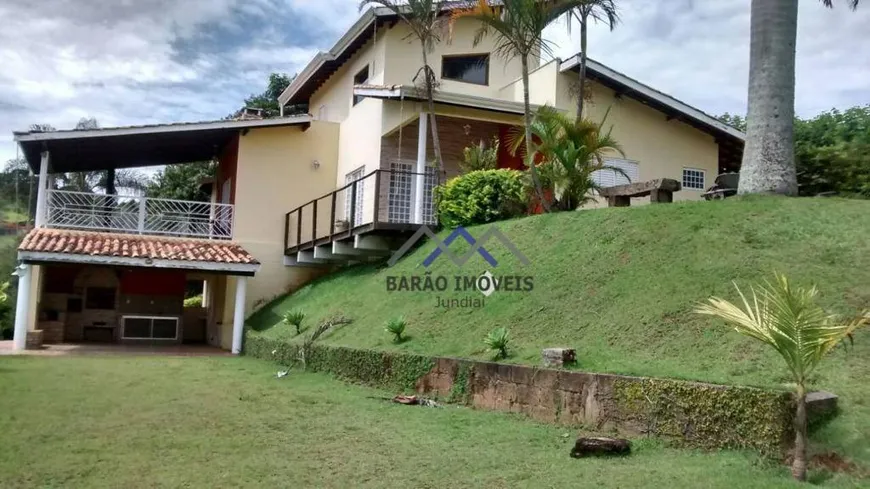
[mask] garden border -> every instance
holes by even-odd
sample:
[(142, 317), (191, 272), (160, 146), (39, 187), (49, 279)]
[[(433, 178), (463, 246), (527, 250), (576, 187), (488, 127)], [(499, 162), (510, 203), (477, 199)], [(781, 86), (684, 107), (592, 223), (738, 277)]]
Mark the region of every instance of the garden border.
[[(314, 344), (308, 355), (307, 366), (310, 370), (328, 372), (341, 378), (377, 386), (434, 395), (443, 400), (491, 410), (522, 413), (537, 420), (587, 428), (598, 432), (614, 431), (627, 436), (654, 436), (668, 439), (686, 446), (712, 449), (719, 448), (753, 449), (770, 456), (783, 456), (792, 439), (794, 402), (791, 392), (679, 380), (594, 373), (472, 360)], [(248, 333), (245, 346), (245, 355), (286, 364), (294, 363), (300, 345)]]

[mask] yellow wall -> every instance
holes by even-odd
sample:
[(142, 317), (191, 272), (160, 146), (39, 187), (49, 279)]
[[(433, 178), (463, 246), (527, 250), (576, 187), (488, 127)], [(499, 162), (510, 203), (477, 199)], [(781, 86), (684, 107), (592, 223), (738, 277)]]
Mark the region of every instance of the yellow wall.
[[(626, 159), (637, 161), (639, 165), (639, 180), (644, 181), (659, 178), (671, 178), (682, 182), (682, 171), (684, 167), (706, 170), (705, 187), (711, 185), (718, 172), (718, 145), (712, 136), (677, 120), (667, 120), (664, 114), (628, 97), (615, 98), (613, 91), (598, 84), (592, 84), (593, 100), (584, 111), (591, 120), (601, 121), (610, 108), (604, 127), (612, 126), (612, 135), (622, 145)], [(695, 200), (701, 198), (703, 190), (684, 189), (674, 194), (675, 200)]]
[[(255, 277), (248, 279), (246, 310), (248, 314), (267, 301), (296, 287), (310, 279), (318, 270), (284, 266), (284, 221), (286, 213), (301, 205), (334, 189), (338, 151), (338, 124), (314, 121), (306, 132), (298, 126), (289, 127), (253, 129), (240, 138), (236, 182), (234, 239), (259, 261), (261, 266)], [(231, 340), (233, 307), (223, 307), (222, 346), (229, 347)], [(235, 279), (229, 278), (225, 288), (224, 301), (231, 306), (234, 302)], [(314, 161), (320, 164), (315, 169)]]
[(316, 119), (331, 122), (342, 122), (348, 115), (352, 107), (353, 89), (353, 77), (368, 65), (369, 69), (369, 84), (384, 84), (385, 54), (385, 43), (384, 34), (388, 29), (382, 27), (375, 38), (371, 40), (340, 68), (320, 87), (313, 93), (309, 101), (309, 111)]
[[(427, 56), (430, 65), (442, 84), (438, 89), (449, 92), (488, 97), (496, 97), (501, 88), (521, 76), (521, 64), (519, 58), (505, 59), (494, 54), (490, 54), (489, 73), (489, 85), (481, 85), (441, 79), (442, 57), (446, 55), (491, 53), (495, 43), (495, 37), (491, 35), (485, 36), (476, 47), (473, 42), (479, 23), (472, 19), (460, 19), (453, 27), (452, 39), (448, 40), (446, 33), (442, 36), (442, 40)], [(386, 32), (386, 69), (383, 83), (390, 85), (396, 84), (413, 85), (413, 79), (423, 64), (421, 48), (415, 38), (409, 36), (410, 30), (401, 22)], [(537, 66), (537, 60), (529, 60), (533, 68)]]

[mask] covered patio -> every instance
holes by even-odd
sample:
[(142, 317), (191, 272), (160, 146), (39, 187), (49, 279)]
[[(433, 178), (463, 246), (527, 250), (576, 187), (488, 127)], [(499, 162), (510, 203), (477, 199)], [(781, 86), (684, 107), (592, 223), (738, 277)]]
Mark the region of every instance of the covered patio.
[[(253, 119), (62, 131), (26, 131), (13, 134), (34, 174), (38, 174), (35, 225), (19, 247), (18, 293), (13, 346), (18, 351), (37, 344), (100, 343), (107, 345), (153, 345), (166, 346), (196, 343), (241, 351), (247, 281), (259, 268), (259, 263), (245, 249), (233, 242), (235, 222), (234, 181), (239, 137), (258, 127), (308, 126), (309, 116), (274, 119)], [(73, 191), (58, 187), (60, 173), (111, 171), (127, 168), (215, 161), (219, 169), (207, 201), (189, 201), (148, 197), (144, 195)], [(185, 283), (200, 282), (203, 293), (203, 306), (197, 318), (183, 307)]]

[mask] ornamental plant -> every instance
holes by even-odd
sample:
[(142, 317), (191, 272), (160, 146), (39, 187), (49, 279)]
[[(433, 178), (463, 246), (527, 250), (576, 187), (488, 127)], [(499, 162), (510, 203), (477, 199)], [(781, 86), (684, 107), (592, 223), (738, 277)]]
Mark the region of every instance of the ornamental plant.
[(403, 316), (399, 316), (401, 317), (393, 318), (387, 321), (385, 327), (385, 331), (393, 335), (394, 335), (393, 343), (399, 343), (403, 342), (405, 338), (403, 337), (407, 324), (407, 323)]
[(528, 205), (528, 197), (522, 172), (506, 169), (474, 171), (452, 179), (435, 189), (436, 210), (439, 222), (447, 228), (487, 223), (517, 217), (524, 214)]
[(851, 339), (856, 330), (870, 321), (870, 311), (855, 319), (846, 322), (837, 317), (826, 313), (816, 302), (817, 291), (815, 287), (805, 288), (792, 285), (784, 275), (776, 274), (773, 282), (767, 281), (751, 288), (751, 301), (737, 287), (737, 291), (742, 301), (742, 307), (717, 297), (710, 298), (709, 302), (698, 306), (695, 312), (723, 318), (740, 333), (767, 344), (780, 354), (793, 378), (796, 388), (795, 442), (792, 472), (794, 478), (801, 481), (806, 480), (807, 464), (807, 413), (806, 400), (808, 377), (828, 352), (847, 338)]
[(509, 331), (504, 327), (499, 327), (489, 333), (484, 340), (485, 345), (491, 350), (495, 352), (495, 359), (505, 359), (508, 355), (507, 348), (509, 341)]
[(283, 318), (283, 322), (288, 325), (291, 325), (295, 327), (296, 335), (299, 335), (301, 332), (301, 325), (305, 317), (305, 313), (297, 308), (286, 313)]

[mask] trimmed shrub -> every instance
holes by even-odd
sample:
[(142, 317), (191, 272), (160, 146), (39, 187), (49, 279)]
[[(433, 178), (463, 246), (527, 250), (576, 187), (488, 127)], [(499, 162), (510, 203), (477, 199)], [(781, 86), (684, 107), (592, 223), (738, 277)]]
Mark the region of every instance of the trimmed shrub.
[(202, 295), (197, 295), (184, 299), (183, 303), (183, 307), (188, 308), (198, 308), (202, 307), (203, 298)]
[(440, 223), (448, 228), (493, 222), (523, 215), (526, 211), (528, 200), (522, 172), (506, 169), (474, 171), (452, 179), (435, 189), (436, 209)]

